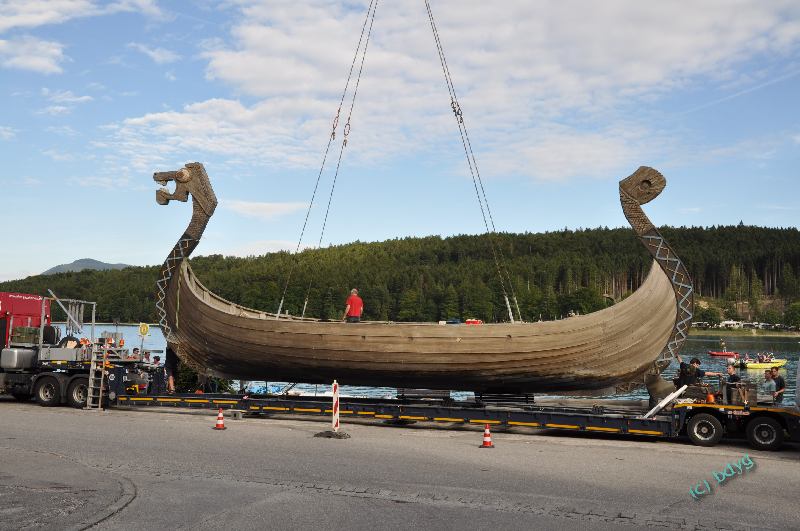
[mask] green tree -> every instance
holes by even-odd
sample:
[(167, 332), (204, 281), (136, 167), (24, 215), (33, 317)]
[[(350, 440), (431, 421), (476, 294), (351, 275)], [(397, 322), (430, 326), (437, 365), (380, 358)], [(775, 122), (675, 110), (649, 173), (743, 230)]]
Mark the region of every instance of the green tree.
[(716, 308), (712, 306), (705, 308), (698, 306), (695, 309), (693, 320), (699, 322), (707, 322), (713, 325), (718, 325), (721, 321), (720, 311)]
[(449, 284), (445, 290), (440, 312), (440, 317), (442, 320), (446, 320), (460, 317), (459, 302), (458, 294), (455, 288), (452, 284)]
[(421, 303), (419, 293), (416, 289), (411, 288), (403, 292), (400, 302), (397, 319), (400, 321), (421, 321)]
[(784, 324), (791, 326), (800, 326), (800, 302), (797, 302), (790, 305), (787, 309), (784, 315)]
[(774, 324), (781, 322), (781, 313), (774, 309), (767, 309), (761, 313), (760, 318), (762, 322)]
[(764, 290), (763, 283), (755, 272), (750, 279), (750, 285), (748, 301), (750, 308), (751, 315), (757, 315), (759, 311), (764, 298)]
[(783, 273), (780, 281), (779, 282), (779, 288), (782, 299), (787, 302), (795, 300), (800, 294), (800, 281), (796, 276), (792, 267), (791, 264), (786, 264), (783, 268)]

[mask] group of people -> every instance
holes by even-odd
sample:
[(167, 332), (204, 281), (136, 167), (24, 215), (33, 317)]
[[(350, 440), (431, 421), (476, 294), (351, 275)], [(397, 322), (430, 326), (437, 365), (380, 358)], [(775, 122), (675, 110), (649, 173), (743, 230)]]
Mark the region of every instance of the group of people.
[(782, 404), (786, 385), (785, 380), (779, 373), (779, 367), (773, 367), (764, 371), (765, 381), (763, 385), (763, 389), (766, 394), (772, 394), (775, 404)]
[[(718, 377), (725, 377), (728, 384), (734, 384), (742, 381), (733, 365), (726, 366), (726, 373), (700, 370), (701, 361), (695, 357), (688, 364), (683, 361), (679, 354), (677, 358), (680, 365), (678, 375), (674, 382), (677, 387), (701, 383), (703, 378), (707, 376)], [(764, 371), (765, 381), (761, 389), (764, 394), (771, 396), (774, 404), (782, 404), (786, 387), (786, 383), (784, 378), (780, 374), (778, 366)], [(731, 403), (733, 385), (727, 386), (727, 401)]]
[[(164, 364), (161, 363), (161, 357), (158, 355), (153, 356), (152, 364), (157, 370), (161, 372), (166, 384), (166, 390), (167, 394), (175, 394), (175, 379), (177, 371), (177, 358), (171, 348), (167, 347), (167, 362)], [(145, 351), (142, 360), (145, 363), (151, 363), (150, 358), (150, 352)], [(132, 358), (139, 359), (140, 349), (135, 347), (132, 352)]]
[[(756, 359), (750, 358), (749, 354), (746, 353), (744, 358), (742, 361), (746, 363), (756, 362), (761, 363), (766, 363), (773, 362), (774, 358), (773, 354), (769, 353), (758, 353)], [(739, 358), (738, 355), (734, 358)]]

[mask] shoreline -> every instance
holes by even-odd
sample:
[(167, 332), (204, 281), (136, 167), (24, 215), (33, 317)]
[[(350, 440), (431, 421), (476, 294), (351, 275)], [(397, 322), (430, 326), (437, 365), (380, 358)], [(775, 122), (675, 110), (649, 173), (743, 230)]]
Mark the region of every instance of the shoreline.
[(746, 329), (699, 329), (691, 328), (688, 334), (689, 337), (725, 337), (771, 339), (797, 338), (800, 341), (800, 332)]
[[(702, 337), (707, 336), (730, 337), (744, 337), (769, 338), (797, 338), (800, 342), (800, 332), (767, 330), (743, 329), (723, 329), (713, 328), (703, 329), (691, 328), (688, 333), (689, 337)], [(116, 326), (127, 326), (138, 327), (140, 323), (116, 323), (98, 322), (94, 325), (107, 327)], [(159, 323), (147, 323), (150, 328), (160, 328)], [(62, 321), (53, 321), (53, 325), (61, 325), (66, 324)], [(85, 325), (91, 323), (84, 323)]]

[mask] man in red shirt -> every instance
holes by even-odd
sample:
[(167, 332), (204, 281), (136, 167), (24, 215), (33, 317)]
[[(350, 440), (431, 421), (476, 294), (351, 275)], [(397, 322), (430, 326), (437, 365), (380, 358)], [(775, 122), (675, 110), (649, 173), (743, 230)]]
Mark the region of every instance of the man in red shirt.
[(346, 302), (346, 308), (342, 319), (349, 323), (360, 322), (360, 318), (363, 310), (363, 301), (358, 295), (358, 290), (354, 287)]

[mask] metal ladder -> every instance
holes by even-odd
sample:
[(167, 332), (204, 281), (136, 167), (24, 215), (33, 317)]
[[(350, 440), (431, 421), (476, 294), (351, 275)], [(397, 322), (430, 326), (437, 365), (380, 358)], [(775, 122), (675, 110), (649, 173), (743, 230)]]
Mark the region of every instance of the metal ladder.
[(107, 360), (107, 350), (103, 349), (99, 349), (95, 347), (92, 352), (87, 393), (86, 405), (85, 409), (98, 411), (102, 409), (102, 403), (104, 391), (107, 383), (107, 377), (105, 369), (105, 365)]

